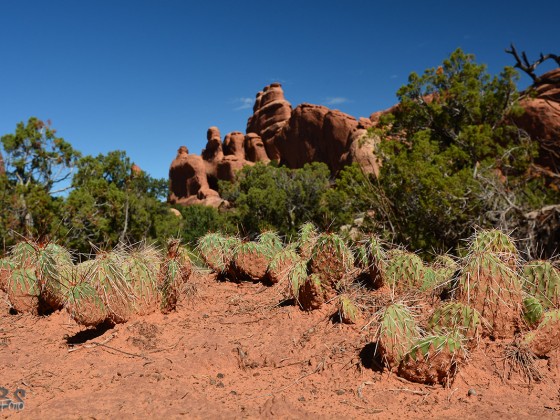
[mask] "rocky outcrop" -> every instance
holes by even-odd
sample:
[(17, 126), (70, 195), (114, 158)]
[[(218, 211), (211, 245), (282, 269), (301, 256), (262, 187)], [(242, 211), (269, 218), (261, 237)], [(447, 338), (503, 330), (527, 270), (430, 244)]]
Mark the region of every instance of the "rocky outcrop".
[(275, 145), (281, 156), (280, 162), (291, 168), (299, 168), (310, 162), (325, 162), (334, 175), (346, 165), (357, 162), (368, 172), (377, 173), (377, 163), (373, 154), (373, 141), (365, 141), (369, 146), (364, 148), (364, 144), (354, 144), (358, 140), (367, 137), (364, 121), (359, 122), (352, 116), (323, 106), (304, 103), (295, 108), (290, 119), (274, 139)]
[(279, 161), (281, 156), (274, 145), (274, 138), (291, 117), (292, 109), (291, 104), (285, 100), (284, 93), (279, 83), (273, 83), (265, 88), (257, 94), (253, 110), (253, 114), (248, 121), (246, 131), (248, 133), (254, 133), (261, 137), (267, 153), (268, 157), (273, 160)]
[(200, 156), (189, 154), (186, 147), (182, 146), (170, 169), (170, 191), (169, 202), (175, 204), (204, 204), (218, 206), (223, 203), (217, 192), (219, 180), (233, 180), (237, 171), (248, 165), (252, 165), (257, 162), (267, 163), (273, 160), (292, 168), (302, 168), (306, 163), (317, 162), (325, 162), (334, 175), (346, 165), (356, 162), (368, 173), (378, 173), (378, 163), (373, 153), (376, 138), (368, 134), (367, 129), (375, 124), (370, 119), (364, 118), (357, 120), (348, 114), (319, 105), (302, 104), (292, 110), (291, 104), (285, 99), (281, 84), (275, 83), (266, 87), (257, 95), (253, 109), (254, 113), (248, 120), (246, 134), (236, 131), (227, 134), (222, 142), (218, 127), (210, 127), (207, 132), (207, 144)]
[(520, 101), (520, 105), (524, 108), (524, 113), (515, 119), (515, 123), (524, 130), (534, 139), (538, 141), (540, 146), (538, 164), (555, 173), (560, 173), (560, 67), (543, 75), (539, 79), (540, 81), (526, 92), (526, 97)]
[(171, 164), (169, 172), (170, 186), (170, 194), (168, 199), (168, 203), (175, 204), (189, 205), (196, 204), (202, 204), (216, 207), (220, 205), (222, 201), (217, 191), (210, 188), (206, 171), (205, 162), (200, 155), (190, 154), (186, 146), (181, 146), (178, 150), (178, 154)]

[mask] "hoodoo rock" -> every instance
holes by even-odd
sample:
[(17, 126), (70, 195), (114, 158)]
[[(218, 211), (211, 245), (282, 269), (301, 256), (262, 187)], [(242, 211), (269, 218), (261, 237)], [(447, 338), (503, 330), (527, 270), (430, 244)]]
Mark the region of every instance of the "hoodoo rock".
[(181, 146), (178, 150), (178, 154), (171, 164), (169, 172), (170, 186), (170, 194), (168, 199), (169, 203), (186, 205), (197, 204), (202, 204), (216, 207), (220, 205), (222, 201), (217, 191), (210, 188), (207, 177), (205, 163), (201, 156), (189, 153), (186, 146)]
[(200, 156), (189, 153), (185, 146), (181, 148), (170, 169), (170, 191), (169, 202), (187, 205), (194, 204), (203, 204), (219, 206), (223, 203), (217, 192), (219, 180), (234, 181), (237, 172), (245, 166), (260, 162), (267, 163), (272, 160), (293, 168), (302, 168), (305, 164), (317, 161), (326, 163), (334, 175), (346, 165), (357, 162), (365, 172), (377, 174), (379, 166), (373, 151), (377, 138), (369, 134), (367, 129), (375, 125), (370, 119), (364, 118), (357, 120), (348, 114), (319, 105), (302, 104), (292, 110), (291, 104), (285, 99), (280, 83), (272, 83), (257, 94), (252, 115), (248, 120), (246, 134), (237, 131), (228, 133), (222, 142), (219, 129), (211, 126), (207, 132), (207, 144)]
[(291, 117), (292, 107), (290, 103), (285, 99), (283, 90), (279, 83), (273, 83), (265, 88), (257, 94), (253, 110), (254, 114), (248, 120), (246, 131), (248, 133), (254, 133), (261, 137), (267, 153), (268, 157), (273, 160), (280, 161), (279, 151), (275, 148), (273, 139)]

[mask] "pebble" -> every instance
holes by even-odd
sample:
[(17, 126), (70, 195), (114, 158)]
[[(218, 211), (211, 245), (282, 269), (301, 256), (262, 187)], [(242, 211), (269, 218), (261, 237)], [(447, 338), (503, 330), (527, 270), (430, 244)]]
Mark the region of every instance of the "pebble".
[(469, 389), (467, 395), (470, 396), (476, 396), (477, 394), (477, 392), (473, 389)]

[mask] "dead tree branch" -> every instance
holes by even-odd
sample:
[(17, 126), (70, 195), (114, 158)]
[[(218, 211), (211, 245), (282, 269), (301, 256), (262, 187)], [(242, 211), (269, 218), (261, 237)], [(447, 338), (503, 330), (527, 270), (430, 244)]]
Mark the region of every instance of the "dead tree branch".
[(504, 51), (507, 53), (513, 55), (516, 61), (515, 67), (520, 69), (530, 76), (535, 84), (542, 81), (541, 77), (540, 77), (535, 74), (537, 67), (545, 61), (551, 59), (555, 61), (559, 67), (560, 65), (560, 56), (552, 53), (544, 55), (541, 53), (539, 59), (534, 61), (535, 62), (530, 63), (525, 52), (523, 51), (520, 56), (513, 44), (511, 44), (509, 50), (507, 49)]

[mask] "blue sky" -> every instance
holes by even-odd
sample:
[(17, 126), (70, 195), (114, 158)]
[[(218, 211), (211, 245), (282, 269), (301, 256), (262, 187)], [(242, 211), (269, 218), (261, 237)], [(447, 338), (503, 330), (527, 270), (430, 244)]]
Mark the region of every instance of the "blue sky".
[[(0, 134), (13, 133), (16, 123), (32, 116), (51, 120), (58, 133), (84, 154), (96, 154), (118, 149), (125, 150), (134, 162), (155, 177), (167, 177), (169, 165), (180, 145), (187, 145), (191, 152), (199, 153), (206, 143), (206, 131), (209, 126), (217, 125), (223, 134), (236, 130), (244, 132), (255, 94), (267, 84), (279, 80), (292, 106), (305, 102), (327, 105), (358, 117), (389, 107), (396, 102), (395, 91), (405, 83), (410, 72), (436, 66), (457, 47), (476, 55), (477, 61), (486, 63), (492, 74), (513, 63), (513, 58), (503, 52), (511, 42), (534, 58), (541, 52), (560, 53), (560, 34), (558, 30), (560, 2), (531, 3), (526, 1), (397, 1), (387, 2), (350, 0), (294, 1), (174, 1), (170, 0), (48, 1), (0, 0)], [(521, 87), (528, 83), (527, 77), (521, 77)]]

